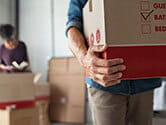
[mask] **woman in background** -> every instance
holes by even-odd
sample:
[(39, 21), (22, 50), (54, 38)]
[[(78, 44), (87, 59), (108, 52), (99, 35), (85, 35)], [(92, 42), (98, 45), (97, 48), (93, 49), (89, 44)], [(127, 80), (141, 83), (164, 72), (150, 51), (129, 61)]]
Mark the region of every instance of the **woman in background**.
[(29, 66), (29, 62), (28, 58), (26, 45), (22, 41), (16, 40), (16, 31), (15, 27), (9, 24), (5, 24), (0, 26), (0, 36), (2, 37), (3, 43), (0, 47), (0, 69), (4, 72), (12, 73), (13, 72), (25, 72)]

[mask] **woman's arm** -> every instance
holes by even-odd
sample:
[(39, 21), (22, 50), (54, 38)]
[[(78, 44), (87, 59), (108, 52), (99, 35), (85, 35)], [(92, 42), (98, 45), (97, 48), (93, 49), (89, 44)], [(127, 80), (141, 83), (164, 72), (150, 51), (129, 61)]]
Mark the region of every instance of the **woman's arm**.
[(4, 64), (0, 64), (0, 69), (4, 71), (5, 70), (10, 70), (11, 71), (15, 69), (14, 66), (5, 66)]
[(30, 63), (28, 54), (27, 49), (27, 47), (25, 43), (24, 44), (24, 56), (23, 61), (25, 65), (24, 66), (23, 68), (22, 66), (22, 70), (25, 70), (30, 67)]
[(6, 66), (3, 61), (2, 58), (2, 53), (3, 49), (2, 48), (2, 44), (0, 47), (0, 69), (4, 71), (7, 70), (13, 71), (11, 70), (15, 69), (12, 65), (10, 66)]

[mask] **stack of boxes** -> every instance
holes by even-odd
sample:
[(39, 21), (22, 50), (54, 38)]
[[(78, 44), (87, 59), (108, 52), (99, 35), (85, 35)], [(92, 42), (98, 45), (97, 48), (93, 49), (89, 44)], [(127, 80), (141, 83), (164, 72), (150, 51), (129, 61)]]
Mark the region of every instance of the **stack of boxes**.
[(38, 122), (38, 114), (37, 109), (35, 106), (35, 97), (34, 95), (35, 93), (33, 81), (34, 75), (30, 73), (26, 73), (24, 74), (1, 74), (0, 77), (0, 110), (0, 124), (5, 125), (39, 125)]
[(38, 110), (39, 118), (39, 125), (50, 125), (50, 121), (48, 116), (48, 112), (50, 100), (50, 87), (49, 83), (38, 83), (36, 84), (35, 85), (35, 92), (36, 102), (36, 106)]
[(84, 71), (83, 69), (75, 58), (54, 58), (50, 60), (49, 65), (49, 81), (51, 85), (51, 94), (50, 113), (50, 117), (52, 121), (58, 122), (77, 123), (84, 123), (85, 121), (85, 97), (86, 93), (85, 90), (84, 75)]
[(32, 108), (15, 109), (11, 109), (9, 108), (5, 110), (0, 110), (0, 125), (39, 125), (38, 116), (38, 112), (36, 107), (34, 107)]
[[(41, 109), (45, 110), (46, 107), (42, 107), (37, 103), (40, 103), (41, 99), (46, 100), (45, 98), (46, 98), (44, 94), (46, 94), (48, 101), (49, 94), (44, 93), (42, 96), (41, 95), (39, 100), (38, 96), (39, 95), (41, 89), (35, 89), (39, 85), (35, 85), (33, 81), (35, 75), (30, 73), (17, 73), (13, 74), (0, 74), (0, 120), (0, 125), (44, 125), (38, 122), (42, 120), (40, 120), (40, 114), (42, 113), (39, 113)], [(44, 115), (47, 112), (43, 112), (43, 117)], [(48, 84), (46, 88), (50, 87), (48, 86)], [(42, 85), (41, 85), (42, 87), (44, 86)]]

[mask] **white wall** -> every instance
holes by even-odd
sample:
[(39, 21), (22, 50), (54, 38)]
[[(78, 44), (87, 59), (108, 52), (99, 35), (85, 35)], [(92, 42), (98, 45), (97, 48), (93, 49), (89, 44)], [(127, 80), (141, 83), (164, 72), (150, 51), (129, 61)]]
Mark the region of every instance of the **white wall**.
[(38, 73), (39, 72), (43, 73), (43, 75), (42, 80), (46, 80), (47, 73), (48, 67), (48, 61), (52, 56), (52, 46), (51, 19), (51, 0), (20, 0), (20, 39), (24, 41), (27, 45), (31, 64), (31, 68), (34, 73)]
[(43, 80), (46, 80), (48, 67), (47, 63), (50, 58), (54, 56), (55, 57), (64, 57), (73, 56), (68, 48), (67, 39), (65, 36), (65, 31), (66, 17), (68, 6), (68, 1), (70, 0), (20, 0), (20, 39), (26, 42), (28, 48), (31, 64), (32, 69), (34, 73), (41, 72), (44, 74)]
[(54, 20), (54, 24), (55, 22), (54, 28), (55, 34), (54, 32), (55, 40), (55, 56), (58, 57), (65, 57), (72, 56), (72, 54), (68, 47), (67, 40), (67, 38), (65, 36), (65, 29), (66, 25), (67, 17), (68, 4), (69, 0), (54, 0), (54, 15), (53, 13), (54, 17), (53, 16)]
[(3, 23), (10, 23), (10, 17), (11, 13), (10, 8), (11, 7), (10, 0), (0, 0), (0, 24)]
[(16, 22), (16, 12), (15, 14), (16, 10), (16, 0), (9, 0), (10, 2), (10, 23), (14, 25), (16, 24), (15, 20)]
[[(14, 11), (14, 6), (13, 1), (16, 1), (14, 0), (0, 0), (0, 24), (9, 23), (15, 24), (14, 23), (14, 17), (13, 19), (14, 15), (13, 13)], [(0, 38), (0, 44), (2, 44), (2, 40)]]

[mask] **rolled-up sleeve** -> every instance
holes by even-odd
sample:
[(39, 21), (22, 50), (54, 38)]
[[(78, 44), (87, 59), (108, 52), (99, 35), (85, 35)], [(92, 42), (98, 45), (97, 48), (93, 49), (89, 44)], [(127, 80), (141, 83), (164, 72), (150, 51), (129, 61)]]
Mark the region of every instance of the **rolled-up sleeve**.
[(70, 0), (69, 7), (67, 15), (68, 15), (68, 20), (66, 24), (66, 36), (68, 31), (71, 27), (76, 27), (78, 29), (82, 32), (83, 30), (83, 21), (82, 14), (82, 10), (85, 5), (87, 1), (88, 0)]

